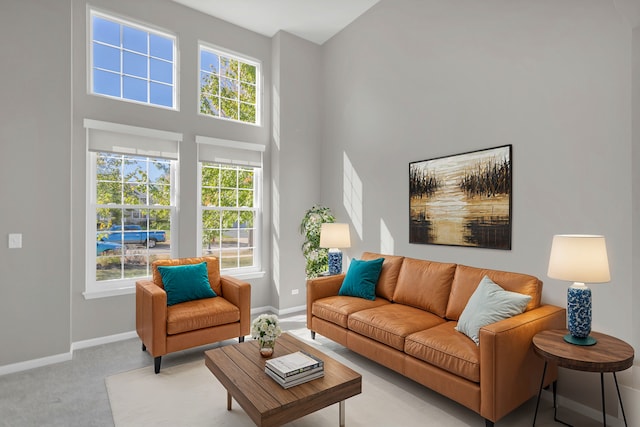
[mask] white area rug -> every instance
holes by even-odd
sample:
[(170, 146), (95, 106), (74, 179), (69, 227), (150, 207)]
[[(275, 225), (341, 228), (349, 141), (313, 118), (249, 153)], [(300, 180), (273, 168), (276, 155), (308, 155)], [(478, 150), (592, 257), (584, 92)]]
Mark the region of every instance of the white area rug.
[[(141, 426), (217, 426), (250, 427), (255, 425), (234, 400), (231, 412), (226, 410), (226, 391), (204, 364), (203, 360), (173, 367), (163, 368), (158, 375), (154, 374), (152, 366), (108, 377), (106, 383), (116, 427)], [(350, 427), (359, 426), (375, 427), (448, 426), (484, 426), (484, 421), (480, 416), (450, 400), (435, 393), (424, 387), (370, 361), (320, 336), (314, 342), (309, 339), (307, 330), (289, 332), (321, 349), (325, 353), (355, 370), (363, 376), (362, 393), (346, 401), (346, 425)], [(297, 427), (315, 427), (338, 426), (338, 404), (329, 407), (288, 424)], [(529, 402), (498, 423), (499, 427), (531, 425), (535, 402)], [(549, 403), (543, 399), (540, 405), (546, 408), (539, 413), (537, 426), (541, 427), (553, 425), (552, 412), (548, 411)]]

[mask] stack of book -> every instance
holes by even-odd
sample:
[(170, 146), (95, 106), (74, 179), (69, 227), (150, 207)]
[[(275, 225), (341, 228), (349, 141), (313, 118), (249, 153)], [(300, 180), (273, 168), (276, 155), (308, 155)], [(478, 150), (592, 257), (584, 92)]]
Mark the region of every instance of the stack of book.
[(283, 356), (267, 360), (265, 364), (265, 373), (286, 389), (290, 387), (304, 383), (324, 376), (324, 364), (322, 360), (304, 351), (298, 351)]

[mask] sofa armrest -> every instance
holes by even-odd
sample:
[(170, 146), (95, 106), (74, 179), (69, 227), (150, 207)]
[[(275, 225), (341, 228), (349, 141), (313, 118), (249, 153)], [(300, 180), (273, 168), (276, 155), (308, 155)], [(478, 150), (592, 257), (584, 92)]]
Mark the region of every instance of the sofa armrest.
[(140, 280), (136, 282), (136, 328), (138, 335), (151, 355), (156, 356), (162, 355), (166, 353), (167, 303), (167, 296), (165, 291), (150, 280)]
[(311, 279), (307, 279), (306, 286), (307, 314), (307, 326), (311, 325), (312, 309), (313, 302), (319, 299), (337, 295), (344, 279), (345, 273), (341, 274), (328, 276), (323, 276)]
[(222, 297), (240, 309), (240, 334), (243, 336), (250, 334), (251, 322), (251, 285), (247, 282), (241, 280), (230, 276), (221, 276)]
[[(485, 418), (495, 422), (538, 392), (544, 362), (533, 351), (532, 339), (534, 335), (543, 330), (564, 328), (566, 324), (566, 309), (550, 305), (544, 305), (513, 317), (486, 326), (480, 329), (480, 363), (481, 415)], [(549, 366), (545, 380), (545, 386), (557, 378), (557, 368)]]

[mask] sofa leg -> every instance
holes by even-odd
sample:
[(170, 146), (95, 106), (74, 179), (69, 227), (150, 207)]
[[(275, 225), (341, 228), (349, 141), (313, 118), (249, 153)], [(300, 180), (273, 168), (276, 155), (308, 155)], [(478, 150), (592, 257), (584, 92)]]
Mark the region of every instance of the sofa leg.
[(485, 419), (485, 427), (494, 427), (494, 422), (491, 421), (487, 419)]
[(239, 339), (239, 343), (241, 343), (245, 341), (245, 337), (244, 336), (240, 336)]
[(161, 362), (161, 356), (159, 356), (154, 358), (154, 366), (155, 374), (158, 374), (160, 370)]
[(146, 347), (144, 343), (142, 343), (142, 351), (145, 352), (146, 351)]
[(316, 332), (314, 331), (310, 331), (311, 335), (311, 339), (314, 340), (315, 340)]

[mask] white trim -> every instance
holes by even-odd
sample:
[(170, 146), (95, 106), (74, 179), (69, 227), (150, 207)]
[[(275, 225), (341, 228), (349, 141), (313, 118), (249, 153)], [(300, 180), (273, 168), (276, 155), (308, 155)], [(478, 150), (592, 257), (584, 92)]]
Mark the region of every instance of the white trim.
[(0, 377), (9, 374), (19, 372), (72, 360), (74, 351), (97, 346), (126, 340), (137, 337), (137, 331), (130, 331), (128, 332), (74, 342), (71, 344), (69, 352), (37, 359), (30, 360), (2, 366), (0, 366)]
[(251, 313), (252, 315), (256, 314), (260, 314), (269, 312), (274, 313), (277, 315), (284, 315), (292, 313), (300, 312), (305, 311), (306, 313), (306, 305), (297, 306), (285, 309), (278, 309), (272, 306), (266, 306), (254, 308), (251, 309)]
[(183, 139), (183, 134), (175, 132), (154, 129), (109, 122), (85, 118), (83, 122), (83, 127), (90, 129), (101, 130), (151, 138), (163, 139), (173, 141), (181, 142)]
[(138, 337), (136, 330), (123, 333), (117, 334), (85, 340), (80, 341), (72, 343), (71, 347), (71, 351), (73, 351), (93, 347), (100, 345), (112, 343), (126, 340)]
[(71, 360), (72, 358), (72, 350), (70, 352), (26, 361), (0, 366), (0, 376), (32, 369), (54, 364)]

